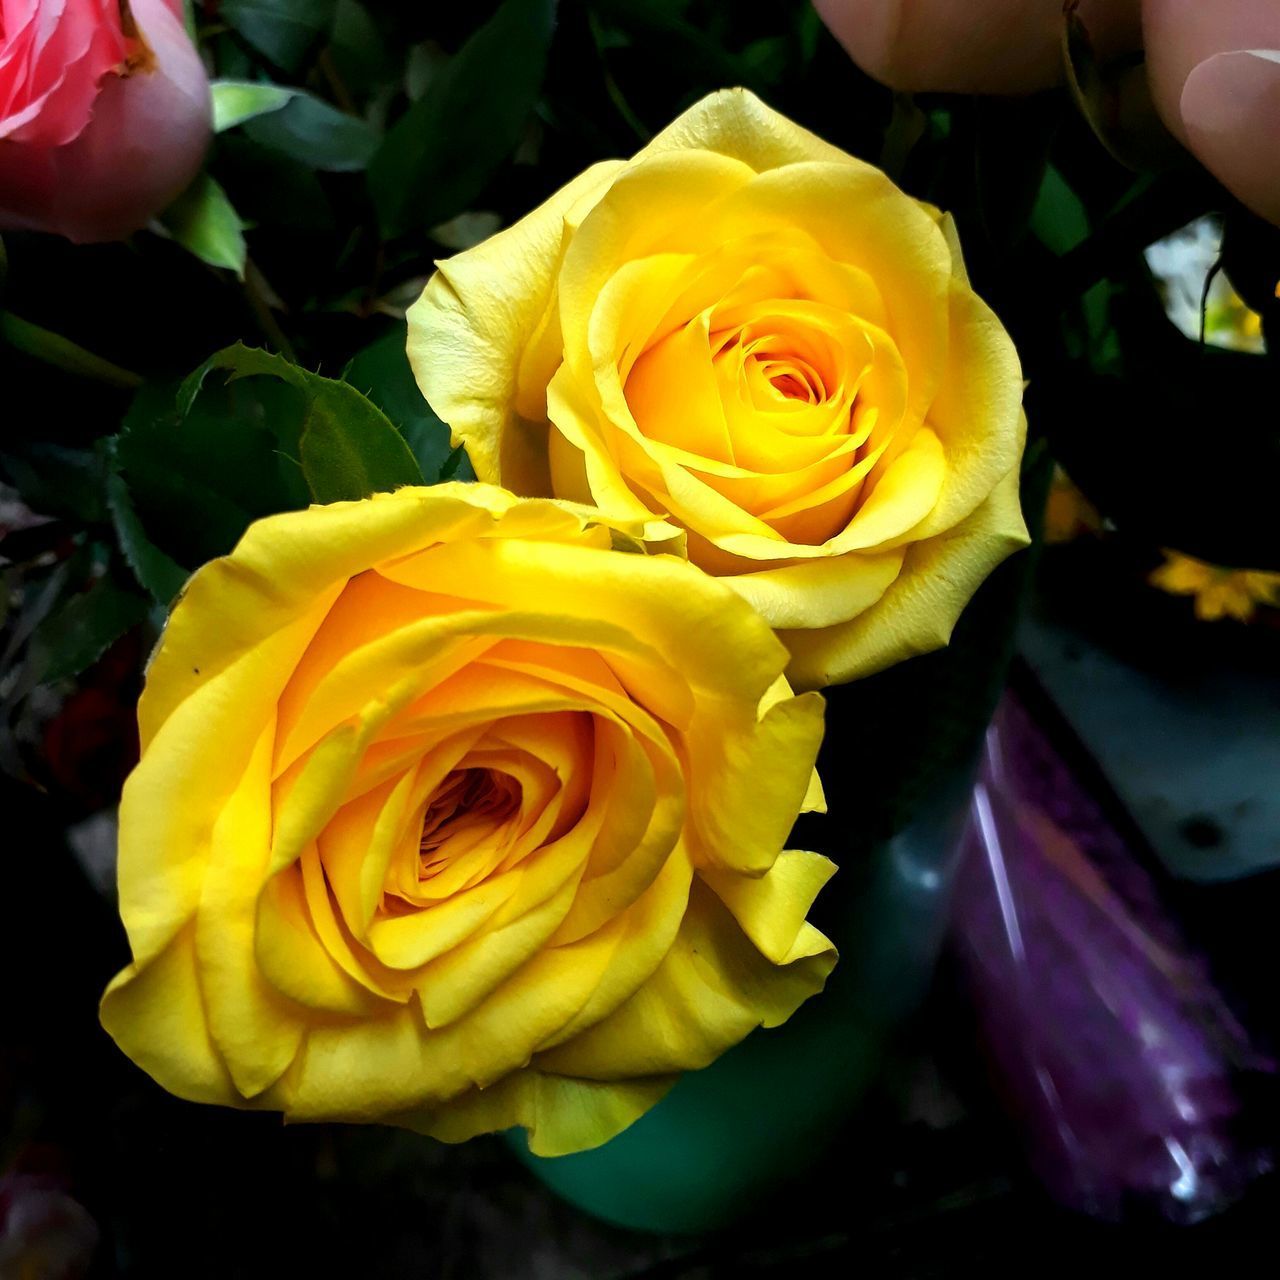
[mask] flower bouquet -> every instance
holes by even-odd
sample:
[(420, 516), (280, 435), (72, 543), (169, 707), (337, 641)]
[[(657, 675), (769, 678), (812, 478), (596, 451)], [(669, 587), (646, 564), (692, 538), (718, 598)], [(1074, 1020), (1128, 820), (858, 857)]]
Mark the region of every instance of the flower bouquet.
[[(314, 1122), (389, 1124), (450, 1143), (503, 1131), (544, 1180), (600, 1215), (638, 1226), (694, 1230), (725, 1221), (811, 1162), (880, 1069), (892, 1029), (920, 1000), (940, 944), (972, 770), (1001, 687), (1059, 436), (1090, 387), (1117, 379), (1126, 312), (1148, 296), (1131, 275), (1129, 222), (1166, 205), (1117, 177), (1073, 188), (1083, 143), (1057, 96), (1020, 118), (974, 103), (893, 101), (850, 68), (807, 12), (780, 36), (781, 70), (759, 49), (690, 77), (656, 132), (608, 160), (558, 62), (606, 32), (643, 44), (644, 21), (548, 3), (509, 0), (467, 37), (358, 6), (30, 3), (4, 6), (0, 85), (14, 91), (0, 140), (0, 212), (7, 227), (94, 242), (133, 233), (132, 249), (70, 249), (37, 234), (14, 237), (2, 330), (18, 360), (57, 368), (65, 434), (21, 433), (0, 459), (13, 494), (7, 555), (31, 584), (10, 640), (17, 770), (49, 786), (33, 742), (77, 742), (54, 696), (109, 662), (145, 678), (137, 705), (138, 755), (119, 796), (118, 903), (130, 954), (101, 997), (101, 1024), (127, 1057), (178, 1098)], [(140, 256), (150, 349), (94, 321), (127, 251)], [(66, 338), (24, 271), (68, 270), (84, 254), (88, 322)], [(800, 90), (828, 62), (849, 80), (856, 121), (841, 125)], [(958, 178), (953, 157), (1017, 155), (1003, 166)], [(708, 45), (675, 19), (662, 29), (686, 55)], [(603, 81), (623, 125), (640, 124), (608, 70)], [(195, 282), (178, 302), (165, 268)], [(814, 132), (768, 103), (793, 101)]]

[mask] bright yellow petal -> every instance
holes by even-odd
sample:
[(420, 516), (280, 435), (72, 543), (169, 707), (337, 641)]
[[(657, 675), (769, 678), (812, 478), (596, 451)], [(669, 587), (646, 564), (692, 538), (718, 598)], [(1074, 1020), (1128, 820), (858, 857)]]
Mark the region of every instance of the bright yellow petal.
[(916, 529), (934, 511), (948, 478), (948, 465), (943, 447), (934, 432), (922, 427), (876, 480), (865, 502), (846, 528), (829, 541), (833, 553), (877, 548), (890, 549), (895, 542), (917, 542)]
[(793, 654), (787, 675), (796, 688), (817, 688), (866, 676), (904, 659), (946, 645), (958, 618), (977, 588), (1002, 560), (1029, 542), (1019, 503), (1019, 472), (1015, 469), (1004, 478), (984, 504), (948, 533), (909, 547), (900, 575), (875, 605), (851, 622), (822, 630), (795, 630), (779, 633)]
[(647, 506), (637, 497), (624, 478), (617, 462), (602, 439), (599, 412), (593, 408), (584, 389), (577, 384), (567, 366), (561, 366), (548, 387), (548, 405), (552, 424), (549, 441), (551, 464), (556, 477), (556, 493), (575, 500), (593, 502), (610, 520), (649, 521), (660, 527), (661, 521), (654, 515), (658, 505)]
[(874, 554), (851, 553), (823, 560), (811, 560), (771, 570), (725, 577), (723, 581), (747, 600), (774, 628), (821, 628), (849, 621), (875, 604), (898, 577), (905, 553), (898, 550)]
[[(457, 1023), (526, 963), (547, 952), (541, 950), (571, 909), (588, 848), (568, 848), (557, 858), (542, 851), (538, 860), (545, 865), (542, 874), (520, 876), (517, 891), (487, 923), (482, 931), (425, 966), (418, 992), (424, 1018), (432, 1029)], [(534, 992), (529, 999), (536, 1002), (541, 993)]]
[(1011, 340), (995, 314), (965, 285), (953, 282), (950, 292), (950, 342), (945, 375), (928, 413), (928, 423), (941, 442), (946, 458), (946, 475), (934, 508), (910, 534), (910, 539), (926, 538), (948, 529), (972, 513), (998, 483), (1021, 459), (1027, 424), (1021, 407), (1023, 384), (1021, 365)]
[(748, 874), (760, 874), (773, 864), (810, 789), (814, 762), (822, 739), (825, 704), (818, 694), (805, 694), (770, 705), (749, 731), (722, 718), (695, 725), (688, 736), (690, 787), (695, 799), (690, 808), (691, 825), (698, 839), (694, 849), (699, 864), (723, 867)]
[(561, 322), (566, 366), (583, 386), (592, 378), (590, 328), (598, 299), (620, 267), (637, 258), (658, 253), (667, 255), (685, 252), (685, 242), (701, 239), (695, 228), (708, 209), (752, 179), (753, 171), (743, 163), (705, 151), (668, 151), (630, 163), (617, 175), (609, 189), (583, 219), (564, 256), (559, 278)]
[[(170, 713), (224, 669), (262, 642), (318, 609), (322, 612), (345, 581), (384, 559), (408, 553), (439, 538), (484, 532), (515, 504), (515, 498), (492, 486), (451, 484), (432, 488), (407, 488), (359, 502), (336, 503), (273, 516), (251, 524), (232, 555), (209, 562), (192, 577), (171, 616), (150, 667), (139, 710), (143, 750)], [(294, 662), (281, 660), (277, 665), (287, 674)]]
[(383, 1015), (313, 1024), (288, 1081), (286, 1119), (299, 1120), (380, 1121), (388, 1114), (418, 1106), (437, 1090), (459, 1091), (466, 1086), (466, 1074), (461, 1063), (442, 1064), (434, 1042), (426, 1035), (419, 1011), (411, 1006), (396, 1006)]
[(256, 962), (254, 939), (257, 898), (267, 871), (271, 839), (270, 774), (273, 723), (262, 734), (240, 784), (214, 824), (195, 931), (195, 944), (205, 1011), (211, 1035), (242, 1096), (257, 1096), (277, 1081), (295, 1057), (305, 1029), (300, 1010), (266, 982)]
[(713, 151), (734, 158), (758, 171), (806, 161), (840, 162), (865, 168), (862, 163), (779, 114), (746, 89), (734, 88), (717, 91), (700, 100), (654, 137), (638, 156), (644, 157), (670, 151), (697, 149)]
[(602, 990), (605, 1004), (593, 1017), (603, 1016), (658, 964), (663, 951), (651, 955), (650, 942), (668, 946), (675, 926), (639, 932), (640, 955), (621, 965), (616, 960), (635, 920), (655, 924), (672, 903), (683, 906), (679, 863), (632, 908), (634, 918), (622, 917), (600, 935), (566, 947), (539, 951), (486, 998), (470, 1015), (437, 1030), (428, 1029), (417, 1009), (405, 1008), (380, 1017), (313, 1028), (289, 1080), (288, 1114), (295, 1119), (386, 1119), (389, 1112), (430, 1111), (477, 1085), (487, 1090), (527, 1065), (533, 1053), (567, 1025), (599, 1005)]
[(207, 1025), (197, 971), (193, 929), (188, 929), (170, 941), (166, 949), (144, 966), (132, 965), (116, 976), (104, 994), (100, 1008), (101, 1023), (121, 1050), (170, 1092), (187, 1100), (237, 1106), (242, 1100), (212, 1038)]
[(757, 949), (711, 888), (695, 880), (678, 938), (653, 976), (614, 1013), (583, 1034), (538, 1057), (540, 1066), (567, 1075), (606, 1081), (702, 1068), (757, 1027), (773, 1027), (787, 1020), (802, 1002), (820, 990), (836, 960), (834, 949), (811, 925), (803, 925), (788, 954), (795, 958), (781, 966), (773, 963)]
[(902, 355), (908, 374), (908, 423), (918, 426), (933, 400), (948, 351), (948, 297), (952, 284), (951, 252), (939, 227), (885, 175), (872, 167), (846, 161), (798, 163), (762, 173), (723, 198), (698, 221), (680, 248), (688, 252), (707, 252), (727, 240), (773, 228), (797, 228), (807, 233), (835, 260), (866, 272), (875, 280), (886, 307), (885, 328)]
[[(210, 832), (221, 810), (243, 778), (256, 742), (273, 718), (272, 709), (291, 668), (321, 621), (326, 603), (323, 598), (276, 631), (249, 641), (245, 650), (204, 676), (196, 673), (206, 651), (217, 653), (217, 632), (205, 650), (176, 643), (190, 665), (178, 669), (164, 646), (152, 664), (143, 705), (152, 709), (171, 700), (178, 686), (189, 691), (162, 720), (156, 716), (142, 760), (125, 784), (121, 805), (118, 879), (121, 911), (137, 965), (143, 965), (159, 953), (195, 914), (208, 865)], [(219, 602), (202, 609), (208, 571), (200, 571), (172, 623), (182, 631), (198, 626), (217, 628), (225, 616)], [(239, 623), (231, 619), (226, 630), (234, 630)]]
[(700, 872), (701, 877), (715, 892), (762, 954), (774, 964), (786, 965), (801, 957), (796, 952), (798, 942), (803, 952), (808, 941), (804, 931), (807, 915), (819, 892), (837, 870), (835, 864), (818, 853), (788, 850), (780, 854), (768, 872), (755, 878), (709, 869)]
[(536, 1155), (550, 1157), (596, 1148), (624, 1130), (660, 1101), (679, 1078), (674, 1076), (604, 1082), (559, 1076), (529, 1066), (484, 1089), (472, 1089), (435, 1111), (394, 1117), (392, 1122), (449, 1143), (459, 1143), (483, 1133), (499, 1132), (518, 1126), (527, 1130), (530, 1150)]
[[(420, 299), (409, 309), (408, 355), (425, 398), (466, 449), (479, 479), (508, 485), (523, 493), (546, 493), (545, 424), (519, 416), (515, 408), (522, 358), (536, 335), (539, 369), (525, 368), (525, 382), (531, 384), (554, 373), (558, 332), (553, 311), (556, 277), (564, 245), (565, 218), (579, 205), (593, 205), (624, 165), (612, 161), (594, 165), (517, 224), (462, 254), (441, 263)], [(523, 407), (528, 411), (531, 393), (526, 386)]]
[(258, 902), (255, 929), (255, 954), (260, 970), (272, 987), (304, 1007), (324, 1015), (336, 1014), (368, 1017), (390, 1006), (344, 970), (323, 941), (308, 904), (303, 875), (296, 863), (271, 879), (263, 889)]
[[(584, 643), (609, 650), (656, 651), (691, 684), (757, 701), (782, 670), (786, 653), (773, 645), (767, 627), (741, 599), (722, 584), (672, 556), (641, 557), (574, 546), (497, 539), (486, 544), (471, 541), (443, 546), (427, 556), (383, 569), (404, 584), (453, 593), (463, 591), (468, 582), (486, 581), (488, 598), (518, 612), (509, 621), (504, 616), (467, 622), (469, 634), (516, 634), (515, 627), (538, 611), (548, 640), (565, 644)], [(724, 662), (726, 652), (736, 655), (733, 664)]]

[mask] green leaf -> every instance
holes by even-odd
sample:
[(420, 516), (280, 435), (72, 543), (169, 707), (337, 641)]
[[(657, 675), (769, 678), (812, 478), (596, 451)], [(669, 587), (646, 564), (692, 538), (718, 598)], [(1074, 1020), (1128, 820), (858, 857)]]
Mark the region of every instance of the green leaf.
[(296, 90), (270, 83), (227, 80), (216, 80), (211, 83), (214, 131), (220, 133), (250, 120), (281, 109), (296, 95)]
[(495, 15), (466, 42), (422, 96), (387, 134), (369, 166), (369, 185), (384, 234), (391, 237), (446, 221), (465, 208), (478, 196), (496, 169), (518, 144), (542, 83), (555, 15), (555, 0), (505, 0)]
[[(1221, 194), (1206, 177), (1179, 174), (1143, 175), (1131, 183), (1121, 198), (1108, 208), (1098, 209), (1087, 201), (1092, 231), (1089, 237), (1061, 256), (1042, 284), (1048, 293), (1058, 292), (1063, 298), (1078, 296), (1104, 277), (1125, 274), (1146, 247), (1204, 214)], [(1078, 193), (1082, 187), (1073, 174), (1073, 187)]]
[(407, 326), (400, 323), (354, 357), (344, 376), (346, 381), (368, 396), (401, 432), (418, 462), (427, 483), (450, 478), (443, 473), (453, 455), (448, 427), (434, 414), (418, 387), (406, 354)]
[(744, 48), (739, 56), (742, 66), (750, 78), (776, 84), (787, 72), (790, 53), (788, 36), (771, 36), (756, 40)]
[(175, 562), (188, 570), (233, 548), (248, 525), (262, 516), (307, 505), (309, 495), (295, 457), (302, 410), (295, 395), (286, 405), (264, 397), (259, 386), (215, 387), (178, 410), (174, 385), (145, 387), (131, 407), (115, 446), (118, 468), (126, 483), (131, 504), (149, 541)]
[(763, 88), (751, 74), (752, 68), (726, 48), (724, 38), (707, 29), (705, 25), (680, 16), (685, 6), (664, 3), (655, 5), (654, 0), (595, 0), (592, 9), (627, 33), (637, 49), (662, 53), (664, 74), (676, 83), (715, 86), (742, 84), (754, 88)]
[[(339, 411), (332, 398), (318, 397), (311, 403), (300, 444), (303, 470), (315, 501), (322, 504), (366, 497), (373, 493), (420, 481), (420, 476), (409, 478), (405, 458), (417, 471), (416, 464), (403, 441), (388, 423), (389, 435), (381, 447), (372, 447), (369, 438), (351, 429), (350, 418)], [(396, 447), (391, 446), (391, 434), (395, 435)]]
[(1089, 236), (1089, 219), (1084, 205), (1056, 167), (1047, 165), (1030, 218), (1030, 230), (1053, 254), (1062, 255), (1084, 241)]
[(144, 382), (140, 375), (104, 359), (59, 334), (25, 320), (9, 311), (2, 311), (0, 315), (0, 340), (24, 354), (79, 377), (101, 382), (111, 386), (133, 390)]
[(318, 503), (364, 498), (375, 492), (423, 483), (422, 471), (404, 439), (379, 408), (350, 384), (313, 374), (271, 353), (237, 344), (215, 354), (183, 384), (178, 397), (179, 412), (188, 412), (210, 371), (225, 370), (232, 380), (260, 374), (281, 380), (302, 393), (305, 409), (299, 441), (299, 459), (310, 494)]
[(315, 170), (277, 151), (261, 146), (238, 132), (223, 136), (219, 141), (217, 158), (220, 171), (240, 210), (257, 226), (282, 227), (305, 232), (332, 231), (335, 225), (332, 205)]
[(87, 669), (122, 635), (146, 618), (149, 603), (136, 593), (122, 589), (107, 577), (102, 577), (86, 591), (72, 597), (40, 625), (32, 639), (32, 660), (37, 681), (51, 682), (72, 677)]
[(1059, 97), (1056, 93), (1012, 101), (977, 99), (974, 109), (974, 179), (978, 213), (989, 245), (998, 256), (1018, 246), (1027, 234), (1043, 184), (1050, 144), (1060, 115)]
[(441, 482), (452, 481), (474, 481), (476, 477), (468, 456), (463, 445), (458, 445), (450, 454), (441, 468), (439, 478)]
[(367, 93), (380, 85), (391, 83), (395, 76), (395, 68), (386, 43), (379, 31), (377, 24), (366, 8), (356, 0), (337, 0), (329, 46), (335, 67), (346, 86), (353, 93)]
[(215, 267), (230, 269), (243, 279), (247, 251), (243, 233), (245, 226), (220, 185), (208, 173), (202, 173), (180, 197), (162, 215), (161, 222), (176, 241), (201, 260)]
[(222, 77), (231, 80), (252, 81), (260, 65), (249, 48), (231, 29), (224, 27), (204, 36), (202, 43), (212, 62)]
[(126, 482), (113, 465), (107, 480), (107, 504), (122, 554), (140, 585), (159, 603), (168, 606), (179, 593), (188, 576), (187, 571), (157, 547), (148, 537), (134, 508)]
[(379, 133), (364, 120), (338, 110), (310, 94), (299, 91), (280, 109), (253, 119), (246, 124), (245, 131), (255, 142), (279, 151), (314, 169), (337, 172), (359, 171), (367, 166), (379, 143)]
[(309, 51), (332, 21), (336, 0), (222, 0), (218, 10), (220, 18), (238, 33), (255, 49), (287, 72), (297, 71)]
[(16, 442), (0, 454), (0, 471), (14, 487), (31, 510), (42, 515), (72, 520), (81, 523), (95, 523), (103, 518), (103, 487), (105, 474), (101, 459), (92, 451), (74, 449), (44, 441)]
[(896, 181), (901, 181), (911, 151), (928, 132), (929, 119), (920, 108), (911, 94), (896, 92), (893, 96), (893, 110), (884, 137), (884, 142), (880, 157), (880, 167)]

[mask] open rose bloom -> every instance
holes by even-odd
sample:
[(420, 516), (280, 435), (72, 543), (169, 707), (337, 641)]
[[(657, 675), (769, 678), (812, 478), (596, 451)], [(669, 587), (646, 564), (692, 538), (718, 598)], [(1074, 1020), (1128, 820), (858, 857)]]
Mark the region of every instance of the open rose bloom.
[(822, 733), (822, 698), (787, 688), (785, 649), (741, 598), (679, 558), (622, 553), (596, 512), (455, 483), (271, 517), (252, 526), (234, 553), (199, 570), (176, 607), (150, 669), (140, 708), (142, 760), (126, 785), (120, 813), (120, 901), (134, 956), (103, 997), (102, 1022), (124, 1051), (172, 1092), (188, 1099), (283, 1111), (289, 1119), (385, 1120), (451, 1140), (523, 1124), (540, 1154), (597, 1146), (655, 1104), (683, 1070), (704, 1066), (757, 1027), (779, 1024), (823, 985), (835, 951), (805, 916), (833, 866), (817, 854), (782, 850), (798, 812), (822, 803), (812, 766)]
[(51, 231), (80, 242), (117, 239), (138, 229), (182, 192), (199, 170), (210, 138), (210, 93), (204, 69), (184, 29), (181, 0), (0, 0), (0, 228)]
[(592, 502), (612, 518), (649, 522), (647, 532), (734, 587), (776, 630), (791, 652), (790, 679), (799, 688), (849, 680), (945, 643), (963, 607), (990, 570), (1027, 539), (1017, 496), (1024, 428), (1020, 364), (1006, 331), (969, 286), (950, 218), (902, 193), (884, 174), (799, 128), (741, 89), (707, 97), (631, 160), (596, 164), (518, 224), (442, 264), (410, 314), (409, 352), (425, 396), (467, 449), (478, 476), (523, 493)]

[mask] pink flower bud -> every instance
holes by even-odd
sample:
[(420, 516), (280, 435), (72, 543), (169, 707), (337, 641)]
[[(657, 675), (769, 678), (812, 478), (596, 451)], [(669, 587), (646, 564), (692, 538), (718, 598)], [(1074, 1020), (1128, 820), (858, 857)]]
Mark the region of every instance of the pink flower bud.
[(0, 0), (0, 228), (51, 231), (80, 243), (117, 239), (141, 227), (180, 193), (199, 171), (210, 137), (211, 105), (206, 73), (183, 25), (181, 0)]

